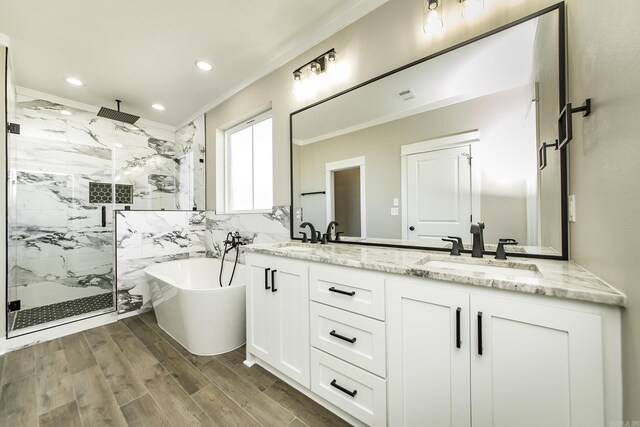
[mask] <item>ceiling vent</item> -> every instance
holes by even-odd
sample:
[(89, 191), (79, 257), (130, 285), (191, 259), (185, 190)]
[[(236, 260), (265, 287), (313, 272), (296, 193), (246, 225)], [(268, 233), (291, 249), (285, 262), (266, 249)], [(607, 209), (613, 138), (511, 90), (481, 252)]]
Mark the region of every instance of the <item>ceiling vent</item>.
[(410, 89), (403, 90), (398, 93), (397, 92), (397, 97), (402, 101), (407, 101), (416, 97), (416, 95), (412, 88), (408, 88)]

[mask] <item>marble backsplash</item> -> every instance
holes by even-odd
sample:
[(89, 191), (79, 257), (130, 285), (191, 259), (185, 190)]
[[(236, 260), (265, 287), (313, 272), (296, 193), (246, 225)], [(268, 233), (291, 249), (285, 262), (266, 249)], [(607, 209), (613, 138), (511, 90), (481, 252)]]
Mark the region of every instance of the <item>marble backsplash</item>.
[[(208, 257), (219, 258), (222, 252), (223, 242), (229, 232), (239, 231), (244, 243), (268, 243), (289, 240), (289, 207), (273, 207), (272, 212), (266, 213), (234, 214), (216, 214), (210, 211), (116, 211), (116, 251), (118, 310), (119, 314), (143, 311), (150, 308), (149, 293), (144, 271), (147, 266), (157, 263), (192, 257)], [(244, 255), (239, 262), (244, 263)]]

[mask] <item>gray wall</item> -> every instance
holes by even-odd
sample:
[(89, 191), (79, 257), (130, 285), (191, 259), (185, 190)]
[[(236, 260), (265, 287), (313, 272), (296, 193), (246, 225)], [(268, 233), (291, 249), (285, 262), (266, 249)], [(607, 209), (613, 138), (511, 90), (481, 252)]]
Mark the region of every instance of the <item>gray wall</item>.
[(640, 263), (638, 259), (640, 236), (639, 214), (640, 210), (640, 59), (640, 2), (632, 0), (620, 0), (602, 10), (601, 3), (594, 0), (571, 0), (568, 13), (569, 69), (569, 101), (579, 105), (589, 96), (593, 99), (593, 115), (584, 119), (578, 114), (574, 115), (574, 139), (570, 144), (570, 162), (569, 193), (577, 196), (577, 222), (570, 226), (572, 259), (627, 294), (628, 304), (623, 313), (623, 371), (625, 420), (640, 422)]
[[(575, 138), (570, 149), (570, 188), (578, 197), (578, 222), (571, 226), (571, 252), (576, 261), (627, 293), (628, 307), (623, 316), (623, 367), (625, 402), (625, 420), (640, 420), (640, 287), (637, 283), (640, 272), (636, 246), (640, 240), (640, 229), (637, 225), (637, 214), (640, 210), (639, 126), (640, 58), (640, 1), (626, 0), (604, 4), (595, 0), (567, 0), (569, 63), (568, 71), (570, 99), (578, 103), (588, 96), (594, 97), (594, 114), (587, 120), (576, 117)], [(442, 2), (441, 9), (448, 26), (440, 38), (426, 38), (422, 30), (422, 1), (390, 0), (382, 6), (335, 34), (279, 69), (248, 86), (207, 113), (207, 152), (211, 153), (221, 131), (269, 106), (273, 106), (274, 162), (274, 204), (289, 204), (289, 114), (293, 111), (395, 68), (525, 16), (547, 6), (554, 4), (557, 0), (518, 0), (486, 3), (492, 8), (472, 23), (462, 21), (458, 1)], [(335, 48), (341, 61), (348, 61), (350, 75), (342, 82), (319, 92), (314, 99), (296, 100), (292, 93), (292, 71), (329, 48)], [(207, 155), (207, 209), (215, 209), (215, 158)]]
[[(557, 137), (558, 93), (559, 93), (557, 73), (558, 67), (558, 55), (549, 55), (549, 48), (558, 38), (558, 27), (549, 20), (539, 20), (534, 46), (534, 63), (533, 75), (538, 83), (538, 127), (539, 143), (553, 143)], [(539, 171), (540, 201), (540, 228), (541, 246), (552, 247), (560, 251), (562, 236), (560, 232), (561, 226), (561, 213), (560, 182), (557, 178), (560, 173), (560, 156), (550, 148), (547, 152), (548, 165), (544, 170)]]

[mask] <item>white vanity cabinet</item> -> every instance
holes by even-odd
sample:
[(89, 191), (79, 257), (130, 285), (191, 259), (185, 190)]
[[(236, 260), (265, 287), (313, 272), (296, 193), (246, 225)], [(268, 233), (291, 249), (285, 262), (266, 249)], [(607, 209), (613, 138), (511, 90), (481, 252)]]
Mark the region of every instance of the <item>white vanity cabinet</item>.
[[(398, 276), (387, 280), (389, 389), (389, 426), (414, 425), (461, 426), (485, 427), (492, 426), (603, 426), (620, 412), (619, 392), (612, 386), (608, 397), (605, 390), (619, 379), (619, 329), (616, 309), (599, 305), (550, 299), (528, 295), (511, 295), (495, 290), (473, 288), (425, 279), (413, 279)], [(613, 334), (608, 349), (604, 344), (604, 327)]]
[(289, 260), (285, 258), (249, 253), (247, 259), (249, 278), (247, 293), (247, 348), (250, 353), (254, 354), (303, 386), (310, 387), (309, 308), (308, 263)]

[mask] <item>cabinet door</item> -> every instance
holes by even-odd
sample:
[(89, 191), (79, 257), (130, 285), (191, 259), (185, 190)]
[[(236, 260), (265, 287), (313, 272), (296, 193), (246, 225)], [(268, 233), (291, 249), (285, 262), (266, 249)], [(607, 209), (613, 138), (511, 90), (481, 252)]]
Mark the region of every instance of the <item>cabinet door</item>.
[(274, 320), (275, 342), (277, 346), (275, 353), (276, 359), (273, 365), (283, 373), (306, 387), (310, 387), (310, 379), (309, 368), (310, 364), (309, 347), (309, 300), (308, 263), (278, 259), (272, 264), (277, 271), (274, 276), (271, 293), (275, 296), (274, 307)]
[(247, 291), (247, 347), (250, 352), (269, 363), (274, 363), (275, 339), (274, 321), (276, 296), (271, 290), (270, 285), (272, 269), (268, 258), (258, 257), (247, 257), (247, 264), (249, 271), (249, 281)]
[(480, 427), (599, 426), (605, 425), (604, 414), (602, 342), (601, 319), (597, 315), (499, 298), (471, 295), (473, 348), (471, 356), (473, 426)]
[(387, 300), (388, 308), (387, 329), (389, 374), (388, 403), (389, 426), (470, 426), (470, 373), (469, 360), (470, 344), (468, 332), (469, 314), (469, 297), (467, 293), (451, 291), (444, 288), (427, 286), (422, 279), (420, 284), (410, 279), (392, 279), (387, 282)]

